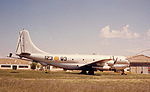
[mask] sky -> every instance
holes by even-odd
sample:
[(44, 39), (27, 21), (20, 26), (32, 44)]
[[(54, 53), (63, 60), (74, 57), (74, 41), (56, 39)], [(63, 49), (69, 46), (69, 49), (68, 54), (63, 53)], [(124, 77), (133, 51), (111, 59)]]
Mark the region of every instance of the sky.
[[(136, 54), (144, 50), (150, 49), (150, 0), (0, 0), (0, 57), (6, 57), (10, 52), (15, 53), (16, 45), (19, 32), (23, 29), (29, 30), (33, 43), (38, 47), (43, 50), (50, 53), (59, 54), (93, 54), (91, 53), (106, 55), (120, 55), (131, 56)], [(150, 51), (147, 51), (143, 53), (150, 56)]]

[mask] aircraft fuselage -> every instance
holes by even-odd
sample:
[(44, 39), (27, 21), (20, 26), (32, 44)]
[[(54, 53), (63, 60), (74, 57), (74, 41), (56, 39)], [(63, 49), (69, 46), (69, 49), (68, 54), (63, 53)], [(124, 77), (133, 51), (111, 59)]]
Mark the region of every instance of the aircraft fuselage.
[[(105, 59), (112, 59), (113, 57), (113, 56), (96, 55), (66, 55), (50, 54), (44, 54), (46, 55), (38, 54), (32, 54), (30, 55), (22, 55), (22, 57), (28, 58), (38, 62), (41, 62), (46, 64), (55, 66), (66, 69), (71, 70), (78, 70), (82, 69), (80, 67), (91, 63), (92, 62)], [(123, 68), (128, 66), (129, 64), (129, 63), (126, 59), (126, 57), (122, 56), (115, 56), (115, 58), (118, 58), (118, 60), (116, 64), (115, 65), (113, 60), (111, 60), (105, 63), (105, 65), (99, 65), (99, 68), (109, 69), (112, 68), (123, 69)], [(111, 67), (108, 65), (112, 65)], [(109, 67), (106, 67), (107, 66)]]

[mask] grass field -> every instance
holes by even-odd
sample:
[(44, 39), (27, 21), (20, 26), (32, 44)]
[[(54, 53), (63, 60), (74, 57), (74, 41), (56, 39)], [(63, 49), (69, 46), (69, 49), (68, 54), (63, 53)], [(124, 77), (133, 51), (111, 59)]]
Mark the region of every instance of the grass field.
[(150, 75), (142, 74), (130, 74), (122, 76), (118, 73), (108, 72), (96, 72), (96, 74), (94, 75), (83, 75), (79, 74), (78, 75), (79, 71), (68, 72), (60, 71), (50, 71), (47, 73), (46, 73), (43, 71), (36, 71), (14, 70), (0, 70), (0, 92), (150, 92)]

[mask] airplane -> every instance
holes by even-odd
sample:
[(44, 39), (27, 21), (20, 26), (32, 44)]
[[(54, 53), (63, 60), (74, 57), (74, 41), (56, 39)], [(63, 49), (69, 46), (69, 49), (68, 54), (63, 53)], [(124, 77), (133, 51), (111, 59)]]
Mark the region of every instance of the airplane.
[(28, 30), (23, 29), (23, 30), (19, 32), (19, 36), (17, 44), (16, 53), (16, 55), (20, 57), (20, 59), (25, 58), (33, 60), (34, 62), (38, 62), (44, 65), (50, 65), (62, 68), (65, 70), (81, 70), (81, 72), (79, 73), (83, 74), (94, 75), (94, 72), (100, 70), (100, 71), (109, 70), (115, 71), (119, 70), (122, 71), (121, 75), (125, 75), (124, 69), (128, 67), (129, 67), (129, 62), (125, 56), (119, 56), (101, 55), (76, 55), (58, 54), (53, 54), (45, 52), (41, 50), (37, 47), (35, 46), (30, 37)]

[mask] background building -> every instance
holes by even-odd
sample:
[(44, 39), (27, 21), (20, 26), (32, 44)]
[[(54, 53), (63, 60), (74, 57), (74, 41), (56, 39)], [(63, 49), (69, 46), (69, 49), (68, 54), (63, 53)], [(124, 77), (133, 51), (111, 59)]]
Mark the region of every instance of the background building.
[(45, 66), (46, 65), (41, 65), (40, 63), (32, 62), (32, 61), (27, 59), (23, 60), (19, 59), (7, 58), (0, 58), (0, 69), (14, 69), (14, 70), (18, 69), (29, 70), (30, 69), (41, 70), (45, 71), (46, 70), (50, 70), (54, 71), (63, 70), (63, 69), (55, 67), (49, 65)]
[(13, 70), (20, 69), (31, 69), (31, 66), (32, 62), (30, 61), (18, 59), (2, 58), (0, 60), (0, 69), (15, 69)]
[(130, 62), (130, 69), (131, 73), (144, 74), (150, 74), (150, 57), (143, 55), (138, 55), (134, 56), (128, 57), (128, 59)]

